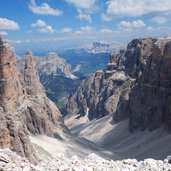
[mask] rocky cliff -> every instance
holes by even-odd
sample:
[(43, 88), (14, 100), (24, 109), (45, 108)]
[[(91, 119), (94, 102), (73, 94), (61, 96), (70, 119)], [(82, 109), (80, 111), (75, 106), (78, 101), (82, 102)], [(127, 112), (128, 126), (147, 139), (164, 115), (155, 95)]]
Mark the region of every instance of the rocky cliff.
[(63, 133), (67, 130), (63, 123), (59, 110), (56, 107), (46, 96), (42, 87), (40, 83), (35, 64), (34, 58), (31, 52), (26, 53), (25, 65), (24, 69), (19, 77), (19, 74), (16, 61), (16, 57), (13, 49), (8, 43), (1, 39), (0, 40), (0, 148), (9, 148), (22, 156), (28, 157), (30, 161), (35, 162), (37, 161), (36, 153), (30, 141), (29, 136), (31, 134), (45, 134), (51, 136), (56, 136)]
[(44, 76), (52, 75), (57, 76), (62, 76), (73, 79), (77, 78), (71, 73), (71, 65), (67, 63), (64, 59), (60, 58), (56, 53), (52, 52), (50, 52), (46, 57), (42, 58), (36, 58), (36, 63), (38, 71), (40, 78)]
[[(71, 65), (67, 63), (64, 59), (60, 58), (56, 53), (52, 52), (49, 52), (46, 57), (37, 57), (34, 59), (36, 64), (37, 65), (31, 66), (26, 65), (27, 68), (24, 72), (25, 64), (25, 59), (20, 57), (17, 57), (17, 63), (19, 67), (20, 71), (20, 76), (24, 74), (25, 71), (25, 79), (24, 76), (20, 77), (20, 80), (23, 82), (24, 79), (27, 80), (27, 85), (24, 85), (25, 89), (27, 86), (27, 91), (42, 91), (41, 85), (34, 85), (37, 84), (42, 84), (45, 90), (46, 96), (56, 104), (63, 115), (65, 114), (64, 104), (65, 104), (66, 99), (68, 99), (69, 94), (75, 92), (78, 87), (79, 83), (79, 79), (74, 75), (72, 73), (71, 69)], [(32, 79), (26, 72), (31, 73), (33, 73), (29, 71), (34, 69), (34, 71), (36, 66), (39, 75), (35, 75), (38, 73), (32, 74), (36, 76), (34, 77), (40, 78), (40, 83), (39, 81), (35, 81), (33, 77)], [(37, 87), (40, 89), (38, 90), (34, 89), (33, 87)], [(29, 82), (31, 78), (32, 80), (31, 85)], [(32, 55), (28, 51), (28, 56)], [(30, 61), (29, 57), (28, 59), (28, 63)]]
[(102, 117), (109, 114), (113, 114), (114, 120), (119, 121), (129, 117), (130, 123), (129, 125), (131, 132), (138, 128), (142, 130), (148, 129), (151, 130), (161, 127), (163, 124), (167, 130), (171, 131), (170, 97), (171, 79), (170, 69), (171, 67), (171, 39), (162, 39), (158, 40), (149, 38), (147, 39), (135, 39), (128, 44), (126, 50), (122, 50), (117, 54), (111, 54), (109, 61), (108, 68), (103, 71), (99, 71), (87, 78), (81, 85), (76, 94), (71, 97), (68, 104), (68, 114), (77, 114), (81, 116), (88, 114), (89, 118), (90, 119)]
[[(170, 112), (171, 100), (170, 94), (171, 96), (171, 39), (163, 39), (155, 42), (151, 48), (150, 53), (143, 53), (145, 46), (140, 49), (141, 54), (140, 55), (143, 64), (141, 76), (139, 78), (133, 88), (130, 95), (129, 109), (130, 115), (130, 130), (132, 131), (138, 128), (144, 131), (147, 127), (148, 129), (153, 130), (160, 127), (164, 124), (164, 127), (171, 133), (171, 114)], [(137, 66), (141, 68), (141, 65)]]
[[(77, 92), (72, 96), (71, 96), (67, 105), (68, 114), (72, 115), (76, 114), (77, 115), (83, 116), (88, 115), (89, 119), (100, 118), (113, 113), (116, 112), (117, 107), (125, 100), (125, 104), (128, 99), (128, 96), (133, 83), (134, 79), (130, 78), (124, 71), (120, 69), (120, 65), (116, 62), (114, 61), (117, 57), (118, 59), (120, 54), (118, 55), (111, 55), (109, 60), (108, 69), (104, 70), (100, 70), (86, 78), (81, 84)], [(126, 118), (127, 114), (125, 114), (121, 117)], [(122, 54), (125, 51), (121, 51)], [(116, 60), (119, 61), (119, 59)]]
[[(72, 69), (70, 64), (66, 62), (63, 58), (59, 57), (55, 52), (49, 52), (46, 57), (35, 57), (36, 69), (37, 67), (38, 74), (40, 78), (40, 80), (44, 80), (44, 77), (53, 76), (61, 76), (72, 79), (76, 79), (77, 77), (72, 74)], [(25, 61), (24, 58), (18, 57), (17, 58), (17, 62), (19, 69), (23, 69), (25, 65)]]

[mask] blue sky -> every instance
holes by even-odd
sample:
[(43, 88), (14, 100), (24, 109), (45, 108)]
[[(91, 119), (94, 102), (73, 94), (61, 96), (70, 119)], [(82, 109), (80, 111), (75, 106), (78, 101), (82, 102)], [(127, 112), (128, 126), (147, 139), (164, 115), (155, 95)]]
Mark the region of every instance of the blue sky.
[(100, 40), (113, 42), (128, 43), (132, 38), (143, 37), (163, 37), (171, 34), (171, 1), (169, 0), (114, 0), (2, 0), (0, 7), (0, 34), (18, 49), (32, 49), (37, 50), (45, 49), (49, 50), (52, 49), (76, 47), (81, 45)]

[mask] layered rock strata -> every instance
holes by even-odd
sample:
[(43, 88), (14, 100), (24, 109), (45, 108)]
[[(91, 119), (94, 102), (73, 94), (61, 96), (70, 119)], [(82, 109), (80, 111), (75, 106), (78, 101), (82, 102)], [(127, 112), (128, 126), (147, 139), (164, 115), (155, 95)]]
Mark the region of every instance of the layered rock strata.
[(162, 40), (158, 40), (153, 46), (150, 53), (144, 55), (144, 61), (143, 59), (144, 64), (141, 76), (137, 81), (135, 85), (131, 91), (130, 98), (129, 106), (130, 118), (130, 130), (134, 130), (138, 128), (142, 130), (149, 128), (151, 131), (160, 127), (164, 124), (164, 127), (171, 133), (171, 114), (170, 110), (171, 102), (171, 64), (171, 40), (167, 39)]
[(1, 39), (0, 40), (0, 148), (9, 148), (22, 156), (28, 157), (31, 162), (36, 162), (37, 158), (36, 153), (30, 141), (29, 136), (31, 134), (46, 134), (50, 136), (56, 136), (63, 133), (68, 131), (67, 130), (63, 123), (60, 112), (52, 102), (47, 98), (41, 85), (39, 79), (37, 72), (35, 63), (34, 58), (31, 52), (27, 52), (25, 62), (25, 67), (20, 77), (19, 74), (16, 62), (16, 57), (13, 49), (8, 43)]
[(171, 132), (171, 114), (170, 110), (171, 96), (171, 39), (160, 39), (158, 40), (149, 38), (147, 39), (134, 39), (128, 44), (126, 50), (122, 50), (117, 54), (111, 54), (109, 60), (108, 68), (103, 71), (99, 71), (87, 78), (81, 85), (77, 92), (69, 99), (68, 108), (68, 114), (76, 114), (82, 116), (86, 115), (88, 113), (90, 119), (102, 117), (109, 114), (113, 114), (114, 121), (119, 121), (129, 117), (130, 122), (129, 126), (131, 131), (138, 129), (143, 130), (147, 129), (152, 130), (156, 129), (164, 125), (165, 129)]
[[(102, 70), (98, 71), (94, 74), (90, 75), (86, 80), (81, 83), (81, 85), (78, 90), (74, 95), (70, 97), (69, 102), (67, 105), (68, 113), (68, 114), (72, 115), (76, 114), (80, 116), (83, 116), (88, 115), (89, 119), (100, 118), (113, 113), (116, 112), (117, 108), (122, 102), (127, 103), (129, 93), (133, 83), (134, 79), (132, 79), (128, 76), (121, 70), (116, 70), (118, 69), (118, 65), (112, 61), (113, 56), (110, 57), (110, 62), (108, 65), (108, 69), (106, 70)], [(126, 112), (122, 117), (123, 119), (127, 117), (127, 116)]]

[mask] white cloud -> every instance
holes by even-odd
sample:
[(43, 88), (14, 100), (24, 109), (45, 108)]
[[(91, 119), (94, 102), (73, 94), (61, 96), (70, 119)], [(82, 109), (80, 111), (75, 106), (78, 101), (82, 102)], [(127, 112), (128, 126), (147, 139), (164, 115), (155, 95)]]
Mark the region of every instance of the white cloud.
[(90, 15), (84, 12), (80, 9), (78, 9), (78, 13), (77, 18), (82, 21), (87, 21), (91, 23), (92, 21), (92, 19)]
[[(36, 22), (31, 24), (31, 27), (37, 28), (37, 30), (36, 28), (37, 32), (42, 33), (54, 33), (55, 31), (52, 26), (47, 24), (45, 21), (41, 20), (37, 20)], [(32, 33), (32, 30), (29, 30), (28, 33)]]
[(31, 0), (31, 3), (29, 4), (29, 8), (33, 13), (43, 15), (50, 15), (59, 16), (63, 14), (64, 13), (60, 10), (56, 9), (54, 9), (47, 4), (48, 3), (43, 3), (39, 6), (37, 6), (35, 0)]
[(77, 30), (76, 29), (75, 34), (78, 35), (83, 34), (83, 31)]
[(154, 28), (150, 26), (149, 25), (146, 29), (150, 31), (150, 30), (154, 30)]
[(94, 8), (94, 5), (96, 0), (65, 0), (69, 3), (72, 4), (78, 8), (85, 9), (90, 9)]
[(100, 32), (101, 33), (113, 33), (113, 30), (106, 28), (105, 29), (101, 29)]
[(91, 26), (83, 26), (85, 27), (80, 27), (80, 31), (87, 32), (91, 32), (95, 30), (95, 28)]
[(171, 4), (170, 0), (163, 0), (165, 1), (157, 0), (143, 0), (139, 1), (135, 0), (110, 0), (105, 4), (107, 4), (107, 8), (106, 13), (102, 15), (102, 19), (107, 19), (105, 18), (111, 19), (113, 18), (127, 16), (125, 17), (135, 16), (139, 16), (151, 13), (158, 12), (166, 12), (171, 10)]
[(132, 21), (121, 21), (119, 24), (119, 26), (129, 28), (141, 28), (146, 26), (146, 24), (141, 20), (138, 20), (134, 21), (130, 22)]
[(72, 29), (70, 28), (64, 28), (60, 31), (63, 33), (71, 33), (72, 31)]
[(79, 28), (73, 33), (77, 35), (81, 35), (88, 36), (86, 35), (90, 34), (94, 33), (95, 29), (96, 31), (95, 27), (91, 26), (84, 26)]
[(5, 36), (9, 34), (5, 31), (0, 31), (0, 35), (3, 36)]
[(105, 21), (110, 21), (112, 19), (110, 17), (103, 13), (101, 16), (102, 20)]
[(151, 21), (159, 24), (163, 24), (167, 22), (169, 20), (167, 18), (163, 17), (155, 16), (157, 17), (152, 18)]
[(32, 27), (43, 27), (47, 26), (46, 22), (45, 22), (42, 20), (37, 20), (35, 24), (34, 22), (31, 26)]
[(50, 25), (47, 26), (36, 30), (40, 33), (54, 33), (54, 31), (52, 27), (53, 26), (48, 26)]
[(0, 30), (18, 30), (19, 28), (18, 22), (17, 24), (15, 21), (9, 20), (5, 18), (0, 18)]

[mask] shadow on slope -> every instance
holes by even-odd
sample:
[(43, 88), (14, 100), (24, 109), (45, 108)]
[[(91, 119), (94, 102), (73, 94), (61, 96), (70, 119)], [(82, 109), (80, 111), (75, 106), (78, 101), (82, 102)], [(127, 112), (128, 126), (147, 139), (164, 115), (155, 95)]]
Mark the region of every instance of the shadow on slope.
[(171, 143), (167, 143), (171, 141), (171, 134), (169, 134), (162, 128), (149, 132), (148, 130), (144, 131), (135, 131), (134, 133), (130, 133), (129, 130), (129, 124), (128, 126), (129, 121), (127, 120), (122, 121), (122, 122), (111, 124), (112, 118), (111, 116), (107, 116), (103, 118), (98, 120), (94, 120), (90, 122), (85, 122), (81, 121), (80, 120), (81, 124), (79, 124), (79, 120), (72, 121), (73, 125), (67, 119), (66, 123), (71, 131), (74, 135), (79, 137), (83, 137), (103, 148), (114, 153), (117, 158), (117, 159), (134, 158), (139, 159), (137, 160), (148, 158), (160, 159), (164, 159), (169, 155), (171, 154)]

